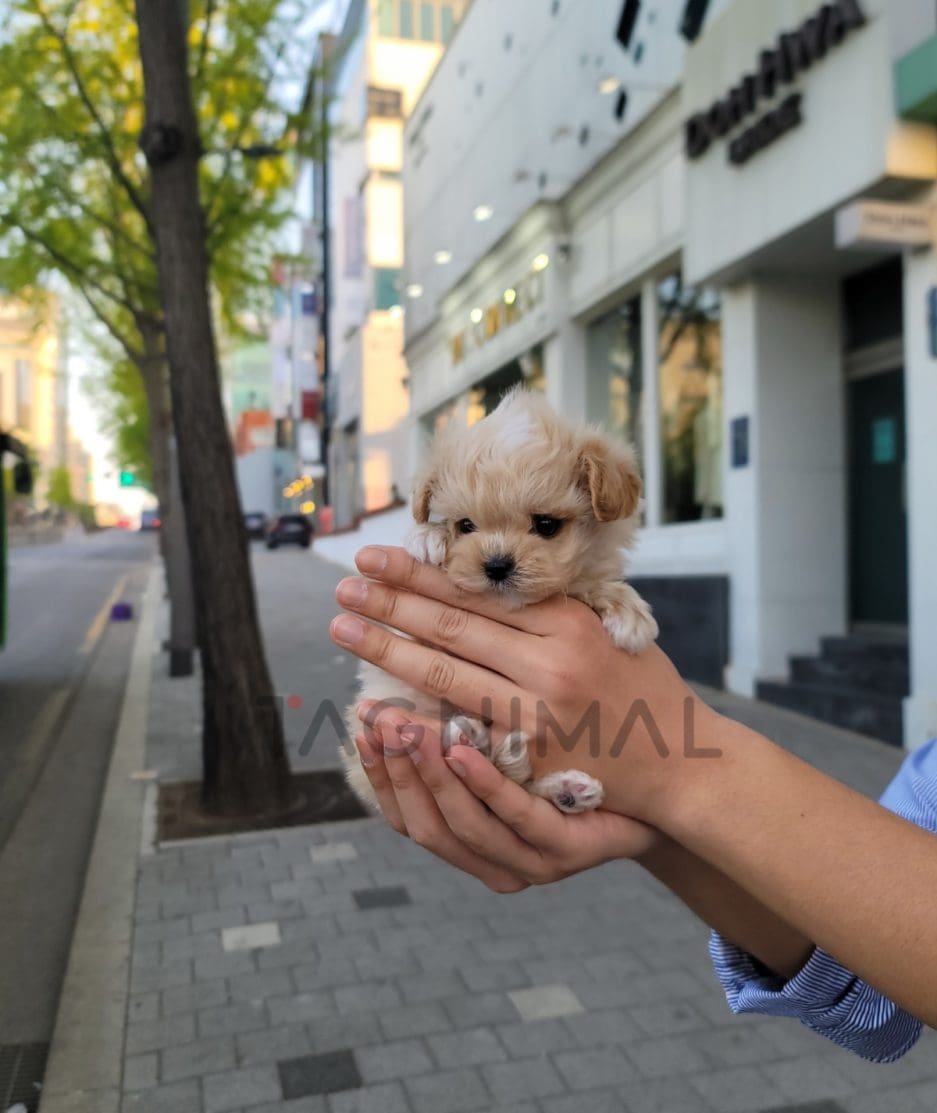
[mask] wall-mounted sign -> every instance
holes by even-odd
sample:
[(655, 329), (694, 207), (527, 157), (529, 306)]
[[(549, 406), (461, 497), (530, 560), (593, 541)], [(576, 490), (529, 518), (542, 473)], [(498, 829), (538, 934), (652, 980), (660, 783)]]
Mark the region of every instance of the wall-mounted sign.
[(453, 365), (461, 363), (471, 352), (480, 348), (491, 339), (526, 314), (543, 300), (545, 285), (545, 270), (532, 271), (514, 286), (506, 290), (501, 299), (483, 308), (473, 310), (470, 325), (450, 336), (450, 352)]
[(733, 469), (746, 468), (749, 464), (750, 459), (749, 436), (749, 419), (747, 415), (734, 418), (730, 423), (730, 464)]
[(929, 349), (931, 358), (937, 360), (937, 287), (933, 287), (928, 290), (927, 299), (927, 320), (929, 340)]
[(871, 200), (861, 200), (837, 210), (835, 218), (835, 240), (837, 248), (864, 248), (879, 249), (891, 252), (902, 247), (923, 247), (937, 242), (937, 208), (931, 205), (912, 204)]
[[(725, 137), (758, 112), (762, 102), (773, 100), (781, 87), (790, 83), (844, 40), (848, 34), (866, 24), (866, 18), (857, 0), (838, 0), (825, 4), (796, 30), (781, 33), (774, 47), (761, 52), (754, 73), (746, 74), (738, 84), (705, 111), (694, 114), (685, 124), (685, 149), (690, 160), (701, 157), (716, 139)], [(801, 122), (801, 97), (790, 96), (783, 103), (729, 143), (729, 161), (741, 165), (775, 139)]]

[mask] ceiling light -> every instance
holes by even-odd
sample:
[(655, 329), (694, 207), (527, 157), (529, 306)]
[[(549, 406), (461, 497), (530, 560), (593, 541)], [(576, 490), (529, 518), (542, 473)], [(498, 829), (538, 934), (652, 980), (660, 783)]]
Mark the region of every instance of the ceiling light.
[(515, 304), (517, 298), (517, 294), (516, 290), (512, 288), (509, 288), (504, 292), (503, 299), (506, 305), (511, 305)]
[(425, 288), (419, 283), (414, 283), (407, 286), (405, 291), (407, 296), (412, 299), (416, 299), (422, 297)]
[(550, 259), (548, 255), (544, 253), (542, 253), (535, 257), (532, 263), (532, 267), (535, 272), (540, 272), (546, 269), (549, 265)]
[(478, 205), (474, 210), (474, 219), (478, 222), (483, 222), (489, 220), (493, 215), (493, 208), (489, 205)]
[(434, 256), (434, 260), (437, 265), (446, 265), (452, 260), (452, 254), (449, 250), (443, 249), (436, 252)]
[(621, 86), (621, 80), (613, 76), (605, 76), (598, 82), (598, 91), (603, 95), (611, 95), (617, 92)]
[(470, 318), (473, 324), (479, 324), (483, 318), (483, 312), (480, 307), (476, 307), (471, 311)]
[(400, 317), (403, 315), (404, 311), (403, 307), (398, 304), (390, 307), (388, 311), (392, 317)]

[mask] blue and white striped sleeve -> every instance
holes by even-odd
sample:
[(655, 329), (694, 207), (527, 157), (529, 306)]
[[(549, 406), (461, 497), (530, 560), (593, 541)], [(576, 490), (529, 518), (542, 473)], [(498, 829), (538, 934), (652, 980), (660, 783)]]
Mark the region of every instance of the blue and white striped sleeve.
[[(920, 1036), (923, 1025), (820, 949), (816, 947), (799, 972), (786, 981), (771, 972), (750, 955), (714, 932), (710, 940), (710, 957), (725, 991), (729, 1007), (736, 1013), (756, 1013), (795, 1018), (820, 1035), (870, 1061), (884, 1063), (898, 1059), (910, 1049)], [(888, 809), (931, 832), (937, 833), (937, 739), (909, 756), (879, 802)]]

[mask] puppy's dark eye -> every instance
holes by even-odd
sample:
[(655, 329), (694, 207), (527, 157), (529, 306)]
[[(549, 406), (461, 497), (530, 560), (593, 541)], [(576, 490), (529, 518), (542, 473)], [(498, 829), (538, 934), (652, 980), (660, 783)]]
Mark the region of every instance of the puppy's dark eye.
[(562, 526), (562, 520), (553, 517), (542, 515), (534, 515), (532, 518), (532, 528), (535, 533), (544, 538), (551, 538), (557, 534)]
[(456, 531), (462, 534), (469, 534), (476, 531), (476, 525), (468, 518), (460, 519), (456, 524)]

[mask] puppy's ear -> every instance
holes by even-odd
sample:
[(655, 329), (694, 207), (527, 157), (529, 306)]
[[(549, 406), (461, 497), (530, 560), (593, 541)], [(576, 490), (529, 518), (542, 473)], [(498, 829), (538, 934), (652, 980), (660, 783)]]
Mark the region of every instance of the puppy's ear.
[(581, 486), (588, 492), (596, 521), (607, 522), (631, 517), (637, 510), (641, 494), (641, 481), (633, 451), (630, 447), (615, 444), (599, 433), (586, 435), (580, 444), (577, 462)]
[(413, 517), (417, 523), (424, 524), (428, 522), (430, 513), (430, 508), (434, 487), (433, 472), (424, 472), (419, 478), (413, 494), (412, 507)]

